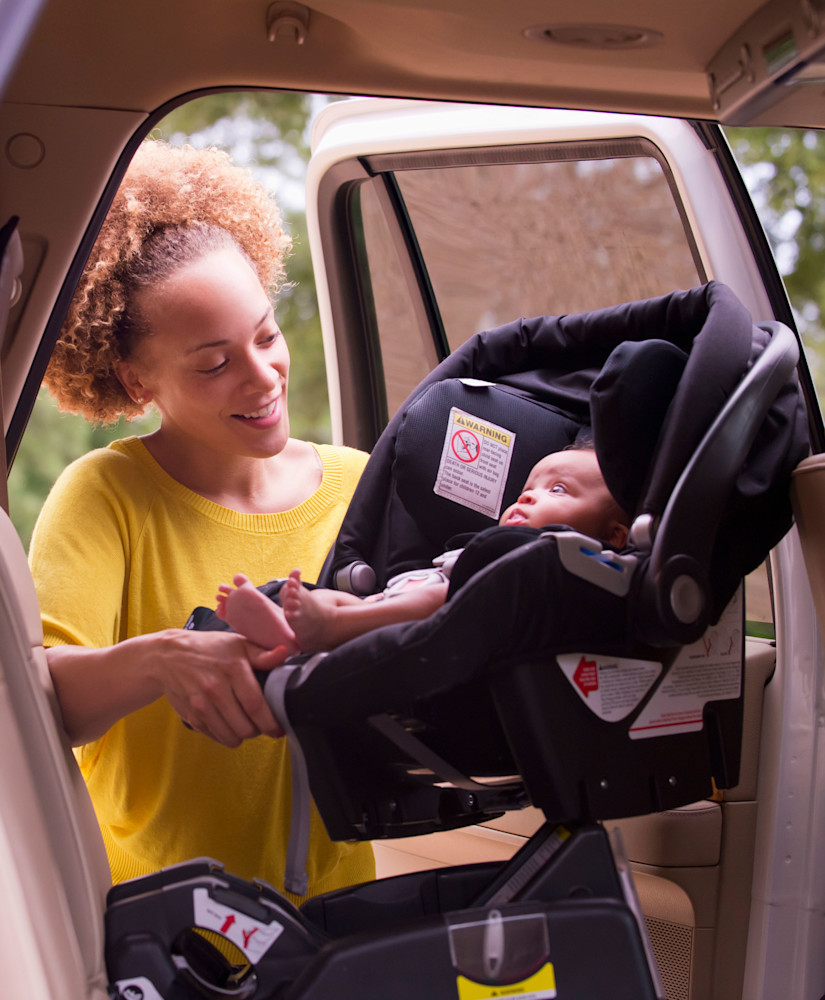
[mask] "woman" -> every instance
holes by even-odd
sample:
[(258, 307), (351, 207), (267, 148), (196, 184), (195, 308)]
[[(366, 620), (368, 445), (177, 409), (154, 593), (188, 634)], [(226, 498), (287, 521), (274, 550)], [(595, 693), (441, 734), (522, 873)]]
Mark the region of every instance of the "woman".
[[(288, 410), (289, 354), (269, 301), (283, 279), (288, 243), (277, 208), (259, 186), (223, 154), (149, 142), (138, 150), (82, 276), (45, 381), (60, 406), (100, 422), (137, 416), (151, 403), (160, 412), (160, 428), (146, 437), (125, 439), (83, 457), (63, 473), (46, 501), (32, 540), (31, 565), (39, 596), (50, 667), (64, 719), (97, 813), (115, 882), (198, 856), (212, 856), (240, 877), (261, 878), (281, 889), (291, 810), (287, 749), (252, 671), (279, 664), (279, 651), (261, 651), (236, 634), (183, 631), (189, 608), (210, 601), (216, 582), (243, 565), (251, 579), (268, 580), (274, 561), (285, 575), (298, 564), (317, 577), (367, 457), (352, 449), (317, 446), (290, 438)], [(369, 844), (332, 844), (314, 813), (309, 896), (375, 876)]]

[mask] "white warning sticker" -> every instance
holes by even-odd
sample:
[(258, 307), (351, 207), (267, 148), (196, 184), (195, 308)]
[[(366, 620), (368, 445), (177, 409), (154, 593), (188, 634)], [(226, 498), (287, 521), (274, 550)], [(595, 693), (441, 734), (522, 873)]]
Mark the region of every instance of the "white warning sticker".
[(706, 702), (738, 698), (741, 690), (742, 644), (741, 589), (730, 603), (717, 624), (708, 630), (700, 640), (683, 648), (659, 688), (634, 722), (628, 733), (633, 740), (701, 730), (703, 726), (703, 709)]
[(283, 926), (275, 921), (264, 923), (213, 899), (206, 888), (198, 887), (193, 889), (193, 905), (195, 925), (200, 928), (217, 932), (236, 945), (253, 964), (259, 961), (284, 930)]
[(556, 659), (574, 689), (592, 712), (604, 721), (617, 722), (629, 715), (641, 701), (661, 673), (662, 666), (659, 662), (628, 658), (612, 657), (599, 654), (570, 653), (557, 655)]
[(435, 493), (497, 520), (500, 516), (502, 499), (508, 475), (516, 434), (511, 431), (455, 408), (451, 409), (436, 481), (433, 488)]

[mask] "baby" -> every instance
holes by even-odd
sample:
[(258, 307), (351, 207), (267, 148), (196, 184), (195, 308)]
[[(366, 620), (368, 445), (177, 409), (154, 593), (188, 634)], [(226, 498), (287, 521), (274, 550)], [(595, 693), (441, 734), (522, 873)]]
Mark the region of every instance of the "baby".
[[(217, 615), (253, 642), (270, 650), (281, 645), (290, 653), (327, 651), (342, 643), (382, 626), (426, 618), (444, 604), (449, 586), (449, 572), (460, 550), (436, 559), (436, 565), (400, 577), (381, 593), (363, 598), (341, 591), (305, 587), (296, 568), (279, 591), (280, 607), (260, 591), (242, 574), (236, 574), (233, 585), (222, 584), (219, 588)], [(516, 503), (507, 508), (500, 519), (499, 525), (539, 528), (562, 524), (621, 549), (626, 543), (630, 520), (609, 492), (600, 471), (595, 451), (586, 447), (551, 453), (534, 465)]]

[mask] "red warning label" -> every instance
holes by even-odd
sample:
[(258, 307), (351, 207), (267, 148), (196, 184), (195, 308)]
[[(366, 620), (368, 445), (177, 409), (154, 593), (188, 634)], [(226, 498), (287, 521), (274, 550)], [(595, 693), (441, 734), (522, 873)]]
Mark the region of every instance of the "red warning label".
[(582, 700), (595, 715), (606, 721), (619, 721), (631, 713), (639, 704), (661, 673), (662, 667), (660, 662), (583, 653), (558, 654), (557, 662)]
[(597, 691), (599, 687), (598, 666), (596, 661), (582, 656), (576, 669), (573, 675), (573, 681), (585, 698), (593, 691)]
[(460, 430), (455, 433), (452, 438), (452, 451), (458, 460), (465, 463), (471, 463), (478, 459), (480, 452), (480, 445), (479, 440), (473, 432), (468, 430)]

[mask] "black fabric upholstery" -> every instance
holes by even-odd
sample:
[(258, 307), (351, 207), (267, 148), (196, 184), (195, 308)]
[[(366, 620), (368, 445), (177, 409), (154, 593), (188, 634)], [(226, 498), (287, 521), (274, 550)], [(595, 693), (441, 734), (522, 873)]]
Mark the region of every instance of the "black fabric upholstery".
[(640, 513), (650, 476), (651, 467), (662, 427), (687, 361), (687, 353), (667, 341), (653, 339), (645, 342), (623, 342), (611, 354), (592, 386), (590, 404), (593, 436), (600, 467), (608, 488), (621, 507), (632, 516)]
[[(568, 414), (523, 392), (507, 387), (492, 385), (466, 384), (458, 379), (450, 379), (427, 387), (405, 411), (396, 439), (394, 470), (396, 496), (406, 512), (415, 522), (417, 528), (433, 545), (435, 555), (442, 550), (446, 539), (461, 532), (481, 530), (497, 523), (497, 517), (490, 517), (438, 494), (433, 491), (450, 410), (455, 407), (491, 423), (505, 427), (516, 436), (506, 489), (498, 513), (515, 500), (532, 466), (545, 454), (562, 449), (575, 440), (581, 425)], [(396, 535), (391, 524), (388, 534)]]

